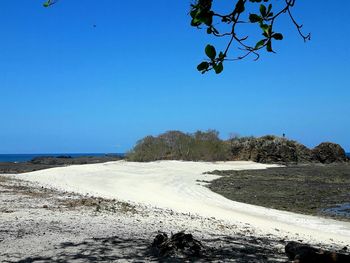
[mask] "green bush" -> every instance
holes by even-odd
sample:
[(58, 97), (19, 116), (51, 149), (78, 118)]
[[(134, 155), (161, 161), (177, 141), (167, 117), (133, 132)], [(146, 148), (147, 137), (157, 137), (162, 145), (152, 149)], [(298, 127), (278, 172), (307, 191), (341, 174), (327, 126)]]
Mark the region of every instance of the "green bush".
[(218, 131), (212, 130), (205, 131), (207, 132), (198, 131), (192, 134), (180, 132), (181, 131), (169, 131), (156, 137), (148, 136), (137, 142), (135, 146), (127, 155), (127, 159), (130, 161), (146, 162), (160, 160), (175, 160), (198, 161), (211, 161), (228, 160), (230, 154), (229, 145), (220, 139)]

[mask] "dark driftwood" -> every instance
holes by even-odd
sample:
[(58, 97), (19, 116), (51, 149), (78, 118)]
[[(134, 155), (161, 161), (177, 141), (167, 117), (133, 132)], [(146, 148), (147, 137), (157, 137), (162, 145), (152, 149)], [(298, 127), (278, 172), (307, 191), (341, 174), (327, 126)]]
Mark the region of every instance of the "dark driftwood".
[(193, 256), (199, 256), (203, 246), (200, 241), (193, 238), (192, 234), (185, 234), (185, 232), (178, 232), (180, 233), (172, 234), (169, 238), (166, 233), (161, 233), (156, 236), (153, 242), (152, 247), (158, 251), (158, 255), (162, 257), (172, 254), (176, 254), (178, 252), (188, 255)]
[(318, 249), (305, 244), (303, 244), (296, 242), (289, 242), (285, 248), (285, 252), (289, 259), (296, 263), (350, 263), (350, 255)]

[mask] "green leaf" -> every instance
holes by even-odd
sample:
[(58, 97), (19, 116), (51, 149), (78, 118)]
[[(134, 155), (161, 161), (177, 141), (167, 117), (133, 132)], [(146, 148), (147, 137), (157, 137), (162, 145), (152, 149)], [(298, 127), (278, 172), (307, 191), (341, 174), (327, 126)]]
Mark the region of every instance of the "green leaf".
[(268, 52), (274, 52), (272, 48), (272, 43), (270, 39), (267, 43), (266, 48)]
[(215, 47), (209, 44), (208, 44), (205, 49), (205, 52), (208, 57), (212, 60), (214, 60), (216, 56), (216, 51)]
[(272, 9), (272, 4), (269, 4), (267, 12), (267, 14), (271, 14), (270, 13)]
[(267, 10), (265, 5), (261, 4), (260, 7), (260, 12), (263, 17), (265, 17), (267, 14)]
[(268, 27), (268, 25), (266, 24), (261, 23), (260, 25), (261, 26), (259, 27), (265, 31), (267, 31)]
[(250, 22), (253, 23), (259, 22), (262, 21), (262, 17), (258, 16), (260, 15), (254, 14), (250, 14), (249, 17)]
[(276, 40), (283, 40), (283, 35), (280, 33), (276, 33), (271, 36)]
[(197, 10), (193, 10), (190, 12), (190, 16), (193, 18), (195, 18), (196, 14), (197, 14)]
[(191, 22), (191, 26), (197, 27), (202, 23), (196, 18), (194, 19), (192, 19)]
[(245, 2), (242, 0), (238, 0), (238, 1), (235, 7), (234, 11), (235, 13), (239, 13), (239, 14), (244, 12), (245, 10)]
[(260, 41), (256, 43), (255, 49), (258, 49), (262, 47), (265, 43), (266, 39), (262, 39), (264, 40), (260, 40)]
[(197, 70), (200, 71), (204, 71), (208, 69), (209, 67), (209, 63), (204, 61), (205, 62), (202, 62), (197, 66)]
[(216, 74), (220, 74), (223, 70), (224, 68), (223, 67), (223, 63), (222, 62), (218, 63), (218, 64), (214, 66), (214, 69)]
[(200, 18), (201, 22), (202, 22), (208, 26), (211, 26), (213, 21), (213, 12), (204, 12), (200, 14), (202, 15), (197, 17)]
[(59, 0), (47, 0), (44, 4), (43, 2), (43, 6), (46, 8), (51, 6), (57, 2)]

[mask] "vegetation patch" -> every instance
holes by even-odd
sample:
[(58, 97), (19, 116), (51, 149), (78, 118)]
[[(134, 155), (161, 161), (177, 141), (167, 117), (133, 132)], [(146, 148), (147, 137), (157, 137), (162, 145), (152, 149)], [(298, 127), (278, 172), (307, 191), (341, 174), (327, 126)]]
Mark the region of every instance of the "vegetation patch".
[(70, 209), (75, 209), (83, 207), (91, 208), (95, 210), (96, 212), (127, 213), (136, 214), (137, 212), (136, 207), (128, 203), (114, 200), (100, 198), (90, 197), (84, 197), (76, 198), (72, 198), (64, 199), (59, 201), (59, 205)]
[(178, 131), (170, 131), (156, 137), (148, 136), (137, 142), (136, 146), (127, 155), (127, 159), (130, 161), (146, 162), (160, 160), (175, 160), (198, 161), (211, 161), (228, 160), (230, 151), (229, 144), (226, 143), (219, 138), (219, 132), (212, 130), (205, 131), (207, 132), (198, 131), (194, 133), (185, 133)]

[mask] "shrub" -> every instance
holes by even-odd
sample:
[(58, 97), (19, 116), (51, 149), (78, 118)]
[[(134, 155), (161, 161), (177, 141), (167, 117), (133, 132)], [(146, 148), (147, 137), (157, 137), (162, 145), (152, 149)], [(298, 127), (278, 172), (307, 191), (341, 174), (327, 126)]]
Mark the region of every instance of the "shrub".
[(199, 131), (192, 134), (188, 134), (178, 131), (169, 131), (156, 137), (148, 136), (138, 142), (135, 146), (127, 155), (127, 159), (131, 161), (137, 161), (144, 162), (160, 160), (173, 160), (202, 161), (210, 161), (229, 160), (229, 145), (220, 139), (218, 131), (212, 130), (205, 131), (207, 132)]

